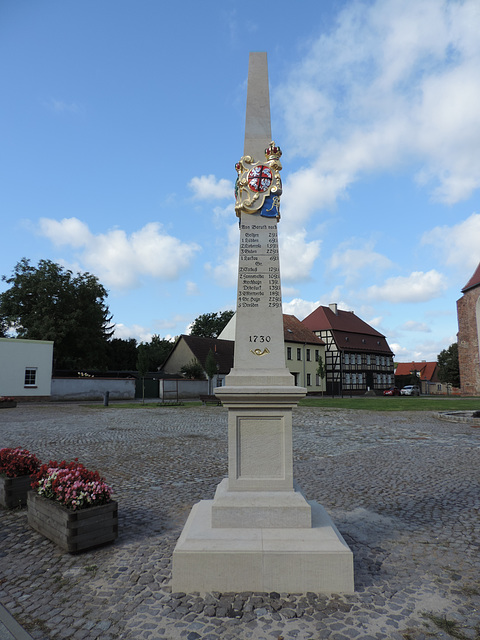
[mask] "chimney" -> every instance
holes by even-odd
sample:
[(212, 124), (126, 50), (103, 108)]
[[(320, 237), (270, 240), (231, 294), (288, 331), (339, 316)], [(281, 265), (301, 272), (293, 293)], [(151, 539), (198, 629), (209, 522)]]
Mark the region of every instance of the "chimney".
[(330, 310), (336, 315), (338, 315), (337, 303), (330, 303), (329, 306)]

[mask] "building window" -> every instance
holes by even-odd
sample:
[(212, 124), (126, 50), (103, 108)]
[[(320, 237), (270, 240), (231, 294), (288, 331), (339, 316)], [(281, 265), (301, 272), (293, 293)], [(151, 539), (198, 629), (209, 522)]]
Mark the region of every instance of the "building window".
[(302, 358), (301, 357), (301, 348), (297, 348), (297, 359), (299, 362)]
[(357, 364), (360, 365), (362, 364), (362, 356), (363, 355), (359, 354), (357, 356)]
[(350, 363), (350, 358), (348, 353), (345, 353), (344, 356), (344, 361), (346, 365), (349, 365)]
[(307, 386), (311, 386), (311, 374), (309, 373), (307, 373)]
[(36, 386), (36, 380), (37, 368), (27, 367), (25, 370), (25, 377), (24, 386)]
[(319, 356), (319, 351), (317, 348), (315, 351), (315, 361), (318, 362), (319, 362), (320, 354)]
[(371, 363), (371, 358), (370, 354), (367, 354), (367, 365), (370, 365)]
[(287, 360), (292, 360), (292, 349), (291, 347), (287, 347)]
[(308, 347), (306, 350), (306, 359), (307, 361), (311, 361), (311, 351)]

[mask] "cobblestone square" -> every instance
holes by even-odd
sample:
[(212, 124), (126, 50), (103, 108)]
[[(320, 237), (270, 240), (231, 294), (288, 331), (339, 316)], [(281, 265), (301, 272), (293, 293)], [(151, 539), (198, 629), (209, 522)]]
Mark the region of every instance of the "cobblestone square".
[(298, 407), (294, 412), (294, 473), (307, 498), (316, 500), (326, 508), (355, 555), (355, 592), (354, 596), (280, 593), (198, 594), (170, 593), (171, 553), (194, 502), (212, 498), (217, 485), (227, 474), (227, 411), (220, 407), (164, 407), (128, 409), (70, 404), (20, 404), (16, 409), (0, 411), (0, 446), (21, 446), (36, 454), (42, 461), (79, 458), (87, 467), (97, 469), (113, 487), (119, 506), (119, 536), (116, 543), (76, 555), (67, 555), (27, 526), (26, 510), (0, 511), (0, 601), (36, 640), (114, 640), (272, 640), (285, 639), (376, 640), (480, 639), (480, 565), (479, 548), (480, 430), (467, 423), (443, 422), (430, 412), (370, 412)]

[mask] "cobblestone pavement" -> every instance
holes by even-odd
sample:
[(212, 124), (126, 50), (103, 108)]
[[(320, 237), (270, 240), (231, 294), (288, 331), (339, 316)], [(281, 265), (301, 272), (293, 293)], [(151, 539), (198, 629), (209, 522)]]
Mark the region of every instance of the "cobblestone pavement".
[(300, 408), (294, 411), (294, 475), (308, 498), (324, 504), (355, 555), (355, 595), (259, 593), (191, 595), (170, 592), (171, 554), (192, 505), (198, 500), (212, 498), (216, 486), (227, 473), (226, 409), (216, 407), (123, 409), (69, 405), (20, 405), (17, 409), (0, 411), (0, 446), (22, 446), (37, 454), (43, 461), (79, 458), (86, 466), (99, 469), (113, 487), (119, 504), (120, 531), (116, 543), (76, 555), (65, 554), (28, 527), (25, 510), (0, 511), (0, 600), (36, 640), (112, 640), (248, 640), (318, 640), (376, 640), (480, 639), (480, 578), (479, 539), (480, 431), (466, 423), (445, 423), (429, 413), (388, 413)]

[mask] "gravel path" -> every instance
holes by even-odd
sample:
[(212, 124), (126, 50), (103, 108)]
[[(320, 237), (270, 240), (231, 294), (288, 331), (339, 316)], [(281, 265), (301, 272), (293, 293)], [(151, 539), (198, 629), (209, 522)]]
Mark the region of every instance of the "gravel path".
[(119, 504), (119, 537), (114, 544), (76, 555), (65, 554), (28, 527), (25, 510), (0, 511), (0, 601), (37, 640), (114, 640), (268, 640), (289, 639), (372, 640), (480, 639), (480, 568), (479, 545), (480, 431), (466, 423), (445, 423), (429, 413), (386, 413), (298, 408), (294, 412), (294, 475), (307, 497), (324, 505), (355, 555), (355, 594), (349, 596), (275, 593), (209, 594), (203, 598), (196, 594), (170, 593), (171, 554), (191, 507), (197, 500), (213, 498), (216, 486), (227, 474), (227, 412), (220, 407), (128, 409), (45, 404), (0, 411), (0, 446), (23, 446), (45, 461), (78, 458), (87, 466), (98, 469), (113, 487)]

